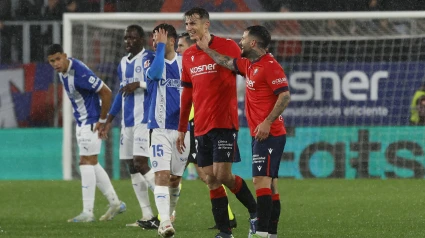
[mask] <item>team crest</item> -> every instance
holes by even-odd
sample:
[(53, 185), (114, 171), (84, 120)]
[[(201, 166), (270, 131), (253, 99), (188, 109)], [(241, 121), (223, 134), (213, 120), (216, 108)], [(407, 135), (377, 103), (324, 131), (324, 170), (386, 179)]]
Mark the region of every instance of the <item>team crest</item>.
[(192, 63), (194, 60), (194, 56), (191, 56)]
[(146, 68), (150, 66), (150, 60), (146, 60), (144, 63), (144, 68)]
[(258, 70), (258, 69), (257, 67), (254, 71), (253, 75), (257, 74)]

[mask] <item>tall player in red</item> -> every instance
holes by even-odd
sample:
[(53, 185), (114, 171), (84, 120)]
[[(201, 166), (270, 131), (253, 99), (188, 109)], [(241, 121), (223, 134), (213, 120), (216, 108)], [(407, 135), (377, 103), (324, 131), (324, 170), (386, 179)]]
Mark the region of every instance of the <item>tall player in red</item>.
[[(182, 83), (183, 89), (181, 101), (179, 128), (179, 137), (177, 141), (178, 150), (185, 150), (183, 139), (186, 132), (190, 110), (193, 101), (195, 116), (195, 137), (198, 143), (198, 152), (197, 156), (198, 166), (202, 168), (207, 176), (207, 184), (209, 188), (213, 214), (217, 227), (221, 231), (214, 237), (219, 238), (227, 238), (232, 237), (227, 211), (228, 199), (222, 184), (226, 185), (238, 199), (249, 211), (251, 220), (255, 222), (256, 212), (256, 203), (254, 198), (243, 179), (236, 175), (233, 175), (231, 169), (232, 163), (241, 161), (237, 144), (238, 122), (236, 87), (236, 74), (230, 70), (217, 64), (213, 59), (194, 44), (183, 53), (182, 72)], [(191, 39), (203, 39), (210, 44), (211, 48), (221, 53), (237, 57), (242, 53), (237, 44), (232, 40), (210, 35), (209, 30), (209, 13), (204, 9), (195, 7), (185, 13), (186, 30), (189, 34)]]
[(283, 119), (281, 115), (290, 101), (290, 96), (288, 84), (284, 71), (280, 65), (271, 54), (267, 53), (267, 48), (271, 40), (271, 36), (265, 27), (256, 25), (248, 27), (244, 32), (240, 44), (242, 51), (241, 57), (237, 57), (222, 55), (211, 47), (206, 39), (201, 38), (197, 39), (197, 46), (202, 49), (219, 64), (246, 77), (246, 114), (252, 138), (252, 169), (254, 186), (256, 190), (257, 200), (257, 230), (251, 234), (251, 237), (272, 237), (277, 237), (277, 225), (280, 214), (280, 200), (277, 188), (277, 181), (280, 162), (286, 141), (286, 132)]

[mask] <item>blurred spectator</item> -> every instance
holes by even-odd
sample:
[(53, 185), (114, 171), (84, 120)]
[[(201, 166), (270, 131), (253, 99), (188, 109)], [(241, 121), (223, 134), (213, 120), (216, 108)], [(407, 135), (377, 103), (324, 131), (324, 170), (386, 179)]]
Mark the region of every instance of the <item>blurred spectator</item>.
[(410, 109), (411, 116), (410, 117), (410, 124), (413, 125), (425, 125), (425, 81), (420, 88), (415, 92), (411, 102)]
[(160, 12), (162, 6), (164, 2), (164, 0), (146, 0), (142, 1), (138, 0), (117, 0), (116, 3), (117, 11), (120, 12)]
[(18, 0), (18, 7), (16, 11), (16, 19), (19, 20), (41, 20), (42, 18), (42, 9), (44, 5), (44, 0)]
[(62, 20), (62, 14), (64, 13), (65, 9), (65, 7), (63, 3), (59, 0), (48, 0), (47, 5), (45, 8), (44, 13), (43, 19), (46, 20)]
[(11, 0), (0, 0), (0, 64), (7, 64), (11, 62), (11, 37), (12, 27), (3, 25), (2, 21), (12, 20), (11, 19)]
[(80, 5), (79, 1), (75, 0), (67, 0), (66, 3), (65, 8), (65, 12), (79, 12), (80, 10)]
[[(27, 21), (38, 20), (43, 20), (42, 10), (44, 5), (44, 0), (19, 0), (18, 5), (15, 16), (17, 20), (23, 20)], [(30, 33), (31, 44), (30, 51), (30, 60), (33, 62), (38, 62), (45, 61), (43, 51), (43, 40), (40, 25), (30, 25)], [(22, 60), (22, 27), (17, 27), (14, 32), (18, 54), (20, 62)]]
[[(301, 42), (297, 39), (300, 34), (300, 27), (299, 23), (295, 20), (281, 20), (279, 21), (270, 21), (265, 23), (266, 28), (268, 28), (271, 33), (272, 37), (286, 37), (292, 39), (283, 39), (285, 40), (280, 39), (273, 43), (270, 47), (270, 52), (276, 52), (275, 55), (276, 59), (279, 61), (285, 58), (295, 56), (301, 53), (302, 47)], [(281, 13), (290, 12), (289, 6), (283, 5), (279, 7)]]
[[(350, 33), (357, 35), (368, 34), (366, 35), (375, 34), (377, 35), (382, 34), (382, 31), (388, 32), (388, 20), (384, 19), (377, 19), (373, 20), (359, 20), (355, 21), (353, 25), (350, 28)], [(356, 0), (351, 2), (350, 10), (355, 11), (379, 11), (383, 10), (382, 5), (382, 0)]]

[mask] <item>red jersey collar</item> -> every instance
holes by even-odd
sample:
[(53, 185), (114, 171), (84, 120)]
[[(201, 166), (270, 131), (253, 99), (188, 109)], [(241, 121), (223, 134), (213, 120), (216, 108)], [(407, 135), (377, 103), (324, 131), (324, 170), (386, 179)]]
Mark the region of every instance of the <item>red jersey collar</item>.
[(270, 54), (271, 53), (267, 53), (263, 55), (257, 59), (253, 61), (252, 60), (252, 64), (258, 62), (259, 61), (266, 56), (269, 56)]

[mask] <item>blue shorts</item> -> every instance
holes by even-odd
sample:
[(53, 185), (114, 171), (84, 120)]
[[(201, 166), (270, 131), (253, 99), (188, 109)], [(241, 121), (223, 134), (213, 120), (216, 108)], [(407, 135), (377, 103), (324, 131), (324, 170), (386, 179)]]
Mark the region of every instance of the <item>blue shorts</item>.
[(197, 153), (196, 157), (199, 167), (204, 167), (212, 165), (215, 162), (240, 162), (241, 160), (238, 146), (237, 141), (238, 131), (234, 129), (227, 129), (218, 128), (210, 130), (207, 134), (200, 136), (196, 136), (197, 144)]
[(283, 153), (286, 141), (286, 135), (279, 136), (270, 136), (265, 140), (261, 142), (252, 137), (252, 177), (261, 176), (265, 176), (273, 178), (278, 178), (278, 175), (281, 158)]

